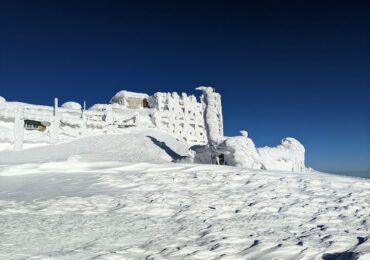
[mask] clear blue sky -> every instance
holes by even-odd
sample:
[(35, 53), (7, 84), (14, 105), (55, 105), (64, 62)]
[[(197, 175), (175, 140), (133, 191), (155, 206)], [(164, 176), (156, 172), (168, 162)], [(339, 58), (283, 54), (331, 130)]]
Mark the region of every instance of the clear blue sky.
[(306, 146), (307, 165), (317, 169), (335, 171), (341, 170), (370, 171), (370, 1), (148, 1), (36, 1), (0, 0), (0, 95), (7, 99), (40, 104), (51, 104), (54, 97), (59, 97), (62, 102), (72, 100), (80, 102), (87, 100), (88, 104), (107, 102), (114, 93), (122, 89), (151, 93), (159, 91), (173, 91), (195, 93), (194, 88), (200, 85), (214, 85), (222, 95), (226, 135), (237, 135), (239, 130), (246, 129), (258, 146), (277, 145), (282, 137), (295, 136)]

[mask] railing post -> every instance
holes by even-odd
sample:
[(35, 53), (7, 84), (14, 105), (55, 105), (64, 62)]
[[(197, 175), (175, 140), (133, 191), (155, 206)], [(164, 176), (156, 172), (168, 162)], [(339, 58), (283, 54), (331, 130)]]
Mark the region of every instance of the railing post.
[(54, 144), (58, 142), (59, 138), (59, 129), (60, 121), (58, 111), (58, 98), (54, 98), (54, 103), (53, 118), (51, 122), (50, 129), (50, 143)]
[(58, 108), (58, 98), (54, 98), (54, 106), (53, 115), (54, 117), (57, 116), (58, 110), (57, 112)]

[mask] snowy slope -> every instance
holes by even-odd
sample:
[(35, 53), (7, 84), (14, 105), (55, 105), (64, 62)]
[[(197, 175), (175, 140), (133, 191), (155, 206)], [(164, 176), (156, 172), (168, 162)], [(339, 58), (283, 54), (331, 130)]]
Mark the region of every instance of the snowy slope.
[(76, 157), (86, 161), (113, 161), (136, 162), (152, 162), (157, 163), (170, 162), (177, 159), (185, 154), (190, 145), (177, 140), (172, 136), (160, 131), (152, 130), (135, 130), (125, 134), (109, 134), (85, 137), (86, 138), (80, 138), (68, 143), (64, 143), (56, 145), (49, 145), (21, 151), (0, 151), (0, 164), (38, 163), (38, 162), (61, 161)]
[[(359, 178), (344, 177), (320, 173), (300, 173), (252, 170), (224, 166), (169, 163), (172, 159), (168, 147), (180, 153), (185, 150), (182, 143), (157, 133), (156, 141), (146, 137), (148, 133), (132, 133), (127, 140), (123, 135), (109, 135), (83, 139), (67, 144), (36, 148), (20, 152), (0, 152), (0, 259), (333, 259), (339, 255), (345, 259), (370, 259), (370, 181)], [(143, 149), (134, 150), (139, 145), (144, 145)]]

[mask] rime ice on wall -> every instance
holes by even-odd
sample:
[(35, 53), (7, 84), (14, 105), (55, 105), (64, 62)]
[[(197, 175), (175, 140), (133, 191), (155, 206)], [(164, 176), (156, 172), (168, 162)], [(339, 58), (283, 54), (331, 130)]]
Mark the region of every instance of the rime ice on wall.
[(152, 116), (153, 123), (158, 129), (163, 130), (171, 134), (180, 139), (192, 144), (199, 143), (205, 143), (207, 139), (206, 133), (204, 125), (202, 104), (198, 102), (194, 96), (188, 96), (183, 92), (180, 97), (176, 92), (170, 93), (156, 93), (147, 100), (150, 108), (154, 109)]

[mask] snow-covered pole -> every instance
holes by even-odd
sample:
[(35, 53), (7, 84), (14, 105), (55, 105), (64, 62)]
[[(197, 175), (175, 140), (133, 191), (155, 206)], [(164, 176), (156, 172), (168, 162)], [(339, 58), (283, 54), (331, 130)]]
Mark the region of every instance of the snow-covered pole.
[(50, 143), (52, 143), (53, 144), (58, 142), (59, 138), (59, 126), (60, 122), (58, 112), (58, 98), (54, 98), (54, 103), (53, 116), (50, 127), (50, 133), (49, 131), (50, 137)]
[(212, 163), (217, 163), (218, 159), (217, 154), (217, 147), (223, 137), (223, 126), (222, 117), (221, 98), (220, 94), (216, 92), (213, 87), (208, 87), (202, 86), (195, 89), (203, 92), (202, 100), (204, 109), (204, 121), (207, 135), (208, 143), (210, 150)]
[(86, 108), (86, 101), (83, 101), (83, 106), (81, 110), (81, 118), (84, 118), (84, 116)]
[(55, 117), (57, 115), (58, 105), (58, 98), (54, 98), (54, 103), (53, 116)]
[(85, 136), (87, 128), (87, 119), (85, 115), (86, 106), (86, 102), (84, 99), (83, 103), (83, 107), (81, 108), (81, 112), (80, 129), (80, 136)]

